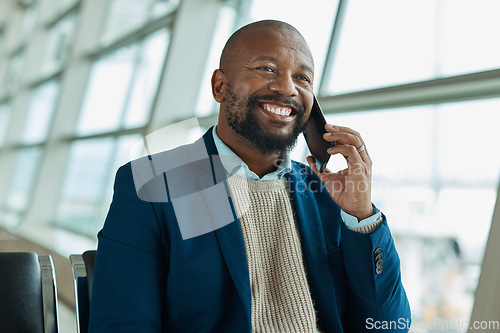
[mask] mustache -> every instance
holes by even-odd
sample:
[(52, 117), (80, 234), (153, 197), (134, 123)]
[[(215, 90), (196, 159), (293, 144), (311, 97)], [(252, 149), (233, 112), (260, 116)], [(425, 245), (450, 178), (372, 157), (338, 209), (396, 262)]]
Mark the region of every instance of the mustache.
[(292, 98), (276, 95), (251, 95), (249, 98), (248, 103), (248, 107), (252, 107), (263, 101), (268, 102), (276, 102), (278, 103), (291, 105), (296, 108), (299, 114), (304, 114), (305, 112), (305, 107), (293, 99)]

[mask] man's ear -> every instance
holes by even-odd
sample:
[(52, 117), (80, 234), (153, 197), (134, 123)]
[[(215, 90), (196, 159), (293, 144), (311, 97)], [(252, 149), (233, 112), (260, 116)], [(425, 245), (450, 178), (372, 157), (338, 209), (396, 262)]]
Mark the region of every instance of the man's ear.
[(216, 69), (213, 74), (212, 77), (211, 81), (212, 89), (212, 93), (215, 100), (220, 103), (224, 101), (225, 99), (225, 91), (224, 74), (221, 69)]

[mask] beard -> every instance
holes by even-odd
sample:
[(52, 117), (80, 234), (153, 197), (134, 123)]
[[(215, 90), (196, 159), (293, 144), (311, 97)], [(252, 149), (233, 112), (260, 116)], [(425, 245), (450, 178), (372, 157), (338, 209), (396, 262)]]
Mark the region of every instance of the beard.
[[(277, 95), (270, 95), (258, 96), (253, 94), (249, 97), (246, 106), (243, 100), (237, 97), (231, 86), (227, 85), (227, 98), (224, 112), (229, 125), (234, 131), (240, 135), (252, 146), (264, 154), (279, 154), (280, 156), (292, 150), (296, 145), (298, 136), (304, 129), (306, 122), (305, 111), (304, 107), (292, 99)], [(297, 113), (294, 120), (295, 124), (290, 132), (285, 134), (277, 133), (267, 131), (259, 123), (255, 113), (259, 112), (257, 104), (264, 101), (283, 103), (292, 105), (297, 108)], [(278, 128), (286, 125), (281, 122), (270, 120), (272, 124)]]

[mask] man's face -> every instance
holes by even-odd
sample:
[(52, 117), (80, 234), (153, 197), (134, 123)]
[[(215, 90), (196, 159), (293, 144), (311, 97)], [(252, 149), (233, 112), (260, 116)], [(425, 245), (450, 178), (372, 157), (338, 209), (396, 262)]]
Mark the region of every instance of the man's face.
[(223, 104), (223, 108), (229, 127), (263, 153), (282, 153), (289, 150), (293, 147), (307, 120), (313, 103), (313, 61), (308, 48), (300, 37), (288, 31), (273, 31), (262, 28), (247, 34), (239, 44), (229, 68), (223, 69), (226, 78), (225, 97)]

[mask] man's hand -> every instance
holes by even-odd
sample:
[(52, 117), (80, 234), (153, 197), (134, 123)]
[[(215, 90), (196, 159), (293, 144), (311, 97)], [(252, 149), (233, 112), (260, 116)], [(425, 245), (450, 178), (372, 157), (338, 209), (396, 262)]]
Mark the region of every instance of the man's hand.
[(359, 221), (373, 215), (373, 211), (371, 203), (371, 183), (372, 163), (360, 134), (349, 128), (326, 124), (325, 128), (327, 132), (323, 136), (325, 140), (331, 142), (335, 141), (336, 145), (328, 150), (330, 155), (341, 154), (345, 157), (348, 167), (336, 173), (334, 173), (327, 169), (323, 173), (319, 173), (312, 156), (307, 156), (307, 161), (312, 169), (325, 185), (334, 201), (346, 212), (358, 218)]

